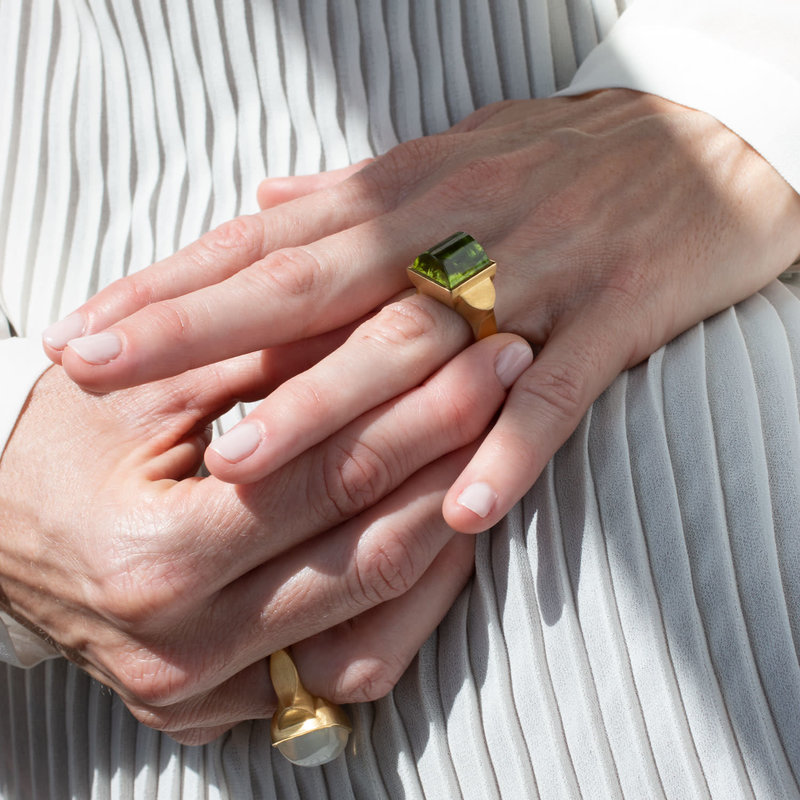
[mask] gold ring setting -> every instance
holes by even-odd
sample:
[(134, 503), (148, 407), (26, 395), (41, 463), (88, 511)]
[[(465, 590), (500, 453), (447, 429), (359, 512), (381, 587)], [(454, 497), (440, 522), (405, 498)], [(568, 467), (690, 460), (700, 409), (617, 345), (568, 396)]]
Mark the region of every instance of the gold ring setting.
[(428, 250), (420, 254), (407, 269), (409, 277), (419, 293), (428, 295), (458, 312), (470, 324), (476, 340), (498, 333), (494, 312), (496, 294), (492, 279), (497, 271), (496, 263), (489, 258), (481, 245), (471, 236), (463, 232), (457, 232)]
[(347, 716), (340, 706), (313, 695), (303, 686), (294, 662), (286, 650), (279, 650), (271, 655), (269, 661), (270, 676), (278, 699), (278, 706), (271, 721), (271, 736), (273, 746), (292, 763), (299, 766), (320, 766), (337, 758), (345, 748), (352, 728)]

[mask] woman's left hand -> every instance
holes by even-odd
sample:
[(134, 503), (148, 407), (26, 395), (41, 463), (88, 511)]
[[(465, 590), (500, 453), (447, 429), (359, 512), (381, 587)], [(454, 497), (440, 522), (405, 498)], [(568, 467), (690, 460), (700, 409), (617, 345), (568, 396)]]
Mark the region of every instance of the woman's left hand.
[[(458, 229), (474, 235), (498, 264), (496, 309), (499, 329), (524, 335), (539, 351), (535, 361), (516, 382), (495, 425), (443, 501), (445, 518), (457, 531), (474, 532), (493, 525), (528, 488), (595, 399), (617, 375), (696, 322), (751, 294), (779, 274), (800, 250), (800, 198), (754, 150), (712, 117), (654, 97), (623, 90), (609, 90), (582, 97), (508, 102), (481, 109), (448, 132), (403, 144), (362, 167), (327, 175), (267, 182), (260, 193), (267, 210), (229, 222), (168, 259), (111, 285), (45, 334), (46, 349), (81, 386), (102, 391), (152, 380), (224, 358), (320, 335), (357, 322), (407, 286), (405, 267), (419, 253)], [(269, 396), (244, 424), (258, 441), (244, 455), (219, 443), (206, 456), (211, 472), (230, 481), (254, 480), (404, 386), (392, 369), (393, 342), (371, 342), (356, 329), (343, 345), (307, 373)]]

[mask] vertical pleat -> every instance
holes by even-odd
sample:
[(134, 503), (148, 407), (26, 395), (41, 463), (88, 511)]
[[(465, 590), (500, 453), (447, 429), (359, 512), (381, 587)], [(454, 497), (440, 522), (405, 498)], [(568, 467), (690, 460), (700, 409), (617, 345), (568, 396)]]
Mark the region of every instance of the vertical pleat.
[[(125, 55), (120, 38), (119, 27), (109, 3), (93, 3), (90, 9), (101, 49), (102, 105), (100, 109), (87, 109), (84, 113), (89, 120), (96, 120), (100, 127), (100, 145), (104, 171), (102, 187), (93, 186), (93, 192), (102, 190), (104, 197), (104, 212), (98, 252), (98, 266), (96, 279), (90, 282), (100, 288), (130, 270), (133, 169), (134, 160), (131, 113)], [(87, 287), (73, 277), (76, 267), (73, 262), (64, 260), (59, 278), (60, 295), (55, 318), (60, 318), (81, 303)], [(60, 138), (54, 129), (52, 136), (57, 142)], [(69, 190), (68, 184), (61, 190)]]
[[(524, 740), (524, 730), (528, 725), (528, 717), (521, 717), (515, 707), (513, 685), (508, 679), (510, 664), (506, 641), (502, 634), (501, 615), (505, 601), (501, 588), (494, 585), (495, 565), (493, 557), (487, 553), (488, 559), (477, 559), (487, 567), (486, 579), (476, 581), (469, 624), (475, 638), (486, 641), (486, 655), (480, 659), (481, 684), (491, 691), (484, 692), (480, 702), (480, 719), (500, 797), (516, 795), (527, 798), (537, 796), (537, 783), (529, 752), (518, 744)], [(491, 710), (498, 708), (506, 709), (500, 725)], [(488, 537), (483, 537), (485, 544)]]
[[(417, 78), (423, 129), (426, 134), (442, 131), (456, 120), (451, 120), (445, 93), (444, 61), (439, 34), (439, 8), (441, 4), (413, 2), (411, 6), (411, 22), (410, 27), (411, 41), (418, 70)], [(449, 84), (447, 89), (448, 93), (453, 89)]]
[(312, 95), (314, 120), (319, 132), (320, 145), (322, 150), (319, 169), (329, 169), (344, 166), (350, 162), (346, 139), (340, 123), (338, 112), (338, 103), (337, 78), (333, 58), (329, 25), (328, 2), (323, 2), (304, 5), (302, 17), (304, 36), (310, 55), (310, 84), (313, 88)]
[[(438, 676), (447, 729), (447, 741), (462, 795), (472, 793), (477, 797), (499, 798), (499, 787), (484, 733), (484, 722), (481, 718), (480, 690), (483, 674), (480, 661), (474, 662), (482, 656), (481, 650), (472, 647), (473, 639), (470, 634), (471, 595), (465, 593), (454, 605), (448, 617), (450, 623), (440, 629), (439, 644)], [(487, 708), (487, 722), (491, 711)], [(476, 558), (476, 564), (480, 564), (480, 558)]]
[[(383, 4), (386, 23), (388, 40), (396, 44), (389, 49), (390, 64), (388, 71), (396, 84), (398, 77), (402, 77), (402, 89), (398, 91), (397, 86), (393, 86), (390, 110), (393, 126), (399, 139), (403, 141), (420, 136), (423, 132), (422, 117), (423, 106), (420, 94), (420, 84), (423, 79), (413, 45), (414, 38), (411, 28), (411, 11), (408, 0), (392, 0)], [(426, 80), (431, 76), (423, 75)]]
[[(9, 246), (8, 239), (10, 222), (8, 212), (15, 182), (22, 122), (20, 112), (24, 88), (23, 76), (25, 59), (29, 45), (30, 17), (30, 5), (19, 3), (0, 4), (0, 69), (5, 77), (6, 87), (2, 93), (3, 109), (7, 113), (4, 124), (0, 126), (0, 201), (6, 213), (0, 214), (0, 275), (3, 275), (6, 255)], [(4, 316), (9, 319), (8, 302), (4, 291), (0, 296)], [(14, 293), (14, 282), (4, 276), (4, 283), (9, 293)], [(21, 274), (14, 277), (20, 280)]]

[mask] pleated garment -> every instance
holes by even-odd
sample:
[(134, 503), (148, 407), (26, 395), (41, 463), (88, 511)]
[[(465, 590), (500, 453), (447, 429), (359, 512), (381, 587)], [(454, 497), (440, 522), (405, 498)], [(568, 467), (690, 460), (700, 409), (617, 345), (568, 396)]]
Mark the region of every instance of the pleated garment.
[[(319, 769), (294, 768), (269, 748), (268, 721), (241, 724), (210, 745), (189, 748), (137, 723), (113, 693), (61, 658), (27, 670), (0, 665), (0, 796), (6, 800), (73, 798), (160, 800), (503, 798), (797, 798), (800, 763), (800, 676), (796, 643), (800, 630), (800, 411), (800, 289), (776, 281), (754, 297), (696, 326), (617, 379), (600, 398), (527, 495), (497, 527), (478, 538), (475, 576), (389, 697), (349, 708), (355, 727), (345, 757)], [(225, 219), (255, 208), (255, 186), (264, 175), (298, 174), (346, 165), (413, 137), (441, 131), (481, 105), (501, 98), (545, 96), (562, 87), (623, 9), (611, 0), (340, 1), (0, 0), (0, 263), (0, 291), (9, 333), (32, 337), (112, 280), (163, 257)], [(241, 406), (220, 422), (225, 427), (243, 415)]]

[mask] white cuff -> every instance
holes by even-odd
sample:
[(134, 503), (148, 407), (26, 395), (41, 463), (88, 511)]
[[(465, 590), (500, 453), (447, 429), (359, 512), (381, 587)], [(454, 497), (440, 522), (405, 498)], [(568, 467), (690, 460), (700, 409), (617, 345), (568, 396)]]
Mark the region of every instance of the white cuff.
[[(3, 387), (0, 394), (0, 453), (2, 453), (33, 386), (51, 362), (46, 358), (39, 341), (21, 338), (11, 338), (0, 341), (0, 373), (3, 377)], [(21, 667), (29, 667), (45, 659), (58, 656), (57, 651), (48, 643), (25, 628), (6, 614), (0, 612), (0, 661)]]
[(19, 667), (28, 668), (45, 660), (60, 657), (58, 651), (50, 644), (24, 627), (5, 613), (0, 611), (0, 661)]
[(43, 351), (41, 343), (37, 340), (15, 337), (0, 341), (0, 371), (3, 387), (0, 391), (0, 454), (3, 452), (19, 416), (36, 381), (51, 363)]
[[(674, 102), (709, 113), (746, 141), (766, 159), (796, 191), (800, 191), (800, 148), (796, 145), (800, 132), (800, 68), (790, 67), (781, 55), (768, 60), (761, 30), (766, 23), (759, 12), (744, 12), (737, 28), (738, 36), (715, 37), (713, 26), (704, 27), (695, 20), (681, 24), (680, 16), (673, 26), (659, 14), (631, 13), (639, 10), (635, 4), (621, 19), (606, 39), (592, 51), (577, 72), (570, 86), (558, 94), (575, 95), (603, 88), (627, 88), (657, 95)], [(797, 11), (787, 12), (787, 24), (797, 21)], [(772, 23), (780, 30), (782, 16), (776, 11)], [(741, 35), (749, 20), (753, 29), (750, 36)], [(793, 38), (793, 30), (784, 30), (783, 37)], [(644, 3), (641, 10), (648, 11), (655, 5)]]

